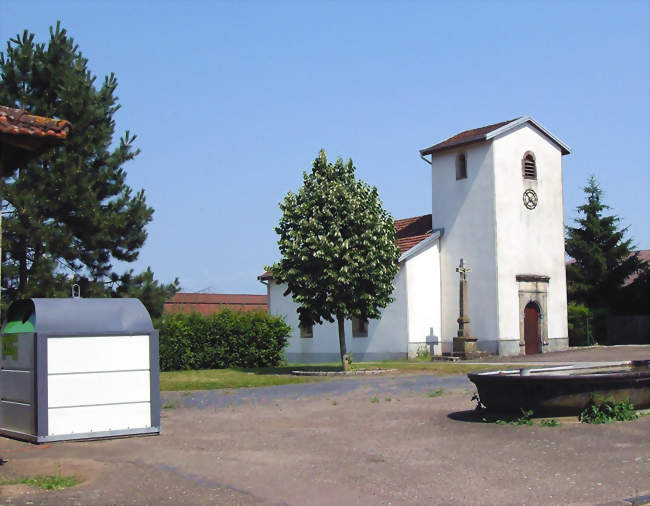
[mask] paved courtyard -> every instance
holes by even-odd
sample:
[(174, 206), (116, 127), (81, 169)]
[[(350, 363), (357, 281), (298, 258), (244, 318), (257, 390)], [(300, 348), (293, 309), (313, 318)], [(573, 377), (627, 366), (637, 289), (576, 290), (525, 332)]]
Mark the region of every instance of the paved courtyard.
[[(626, 504), (625, 499), (650, 494), (650, 415), (633, 422), (595, 426), (566, 421), (557, 427), (499, 425), (483, 423), (473, 412), (472, 385), (462, 376), (402, 375), (339, 379), (325, 382), (228, 391), (164, 393), (161, 436), (33, 445), (0, 437), (0, 455), (6, 462), (0, 469), (2, 476), (48, 473), (76, 474), (85, 480), (81, 485), (59, 492), (34, 492), (21, 485), (1, 486), (0, 504), (256, 504), (323, 505), (476, 504), (533, 503)], [(650, 358), (650, 346), (635, 352)]]

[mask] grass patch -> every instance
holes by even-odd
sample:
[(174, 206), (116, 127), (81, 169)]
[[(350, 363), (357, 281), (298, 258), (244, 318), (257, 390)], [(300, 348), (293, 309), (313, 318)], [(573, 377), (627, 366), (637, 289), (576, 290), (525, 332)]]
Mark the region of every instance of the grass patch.
[(379, 403), (379, 401), (378, 397), (374, 396), (371, 398), (370, 399), (370, 403)]
[(547, 427), (555, 427), (559, 426), (559, 422), (555, 419), (544, 419), (540, 420), (540, 426)]
[(323, 377), (302, 377), (290, 375), (288, 370), (285, 374), (263, 371), (256, 369), (243, 369), (229, 368), (227, 369), (218, 369), (187, 371), (169, 371), (160, 373), (160, 385), (162, 391), (179, 391), (233, 388), (256, 387), (323, 381)]
[(34, 476), (30, 476), (11, 478), (6, 478), (1, 481), (0, 485), (6, 485), (23, 484), (40, 488), (46, 490), (59, 490), (71, 487), (81, 483), (81, 480), (73, 476), (49, 475), (38, 475)]
[[(274, 367), (254, 368), (236, 368), (182, 371), (168, 371), (160, 373), (161, 391), (180, 391), (256, 387), (324, 381), (329, 378), (323, 377), (308, 377), (291, 375), (291, 371), (297, 370), (306, 371), (342, 371), (340, 363), (323, 363), (321, 364), (293, 364)], [(493, 365), (480, 365), (468, 363), (409, 361), (403, 360), (395, 361), (367, 362), (353, 363), (352, 370), (369, 369), (396, 369), (402, 372), (419, 372), (437, 375), (450, 375), (465, 374), (472, 371), (503, 369), (503, 366)]]
[(442, 388), (438, 388), (438, 389), (430, 391), (429, 390), (426, 394), (427, 397), (434, 398), (442, 396), (444, 393), (444, 389)]

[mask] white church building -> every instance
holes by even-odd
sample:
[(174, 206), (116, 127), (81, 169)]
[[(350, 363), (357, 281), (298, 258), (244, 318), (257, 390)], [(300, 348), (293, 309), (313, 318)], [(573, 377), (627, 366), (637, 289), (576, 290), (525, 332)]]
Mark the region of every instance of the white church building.
[[(419, 152), (432, 174), (432, 214), (395, 221), (400, 269), (394, 280), (393, 303), (383, 310), (381, 319), (366, 322), (346, 321), (346, 347), (356, 361), (414, 357), (421, 350), (436, 355), (452, 352), (453, 338), (457, 335), (459, 310), (459, 276), (457, 270), (461, 257), (471, 270), (468, 277), (470, 327), (479, 349), (501, 355), (520, 355), (568, 349), (562, 178), (562, 156), (571, 152), (567, 145), (529, 116), (462, 132)], [(337, 324), (326, 322), (308, 329), (300, 328), (296, 303), (283, 293), (287, 287), (275, 282), (269, 272), (258, 278), (267, 285), (270, 314), (283, 316), (293, 330), (285, 353), (288, 362), (319, 362), (340, 360)]]

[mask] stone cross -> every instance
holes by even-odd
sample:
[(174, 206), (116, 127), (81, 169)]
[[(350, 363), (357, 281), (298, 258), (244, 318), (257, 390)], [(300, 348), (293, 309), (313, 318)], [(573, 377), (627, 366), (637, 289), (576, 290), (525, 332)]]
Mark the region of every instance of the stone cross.
[(459, 317), (457, 321), (459, 325), (458, 334), (458, 338), (467, 339), (472, 339), (470, 329), (468, 313), (468, 298), (467, 275), (470, 271), (469, 267), (465, 265), (463, 259), (461, 258), (459, 267), (455, 270), (460, 273)]

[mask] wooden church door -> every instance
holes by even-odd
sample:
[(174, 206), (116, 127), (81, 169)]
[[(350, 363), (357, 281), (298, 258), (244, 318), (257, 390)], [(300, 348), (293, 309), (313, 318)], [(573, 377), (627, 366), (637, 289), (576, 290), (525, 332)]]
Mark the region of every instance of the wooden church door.
[(525, 352), (527, 354), (536, 354), (540, 352), (539, 319), (539, 309), (536, 303), (531, 302), (524, 308), (524, 330)]

